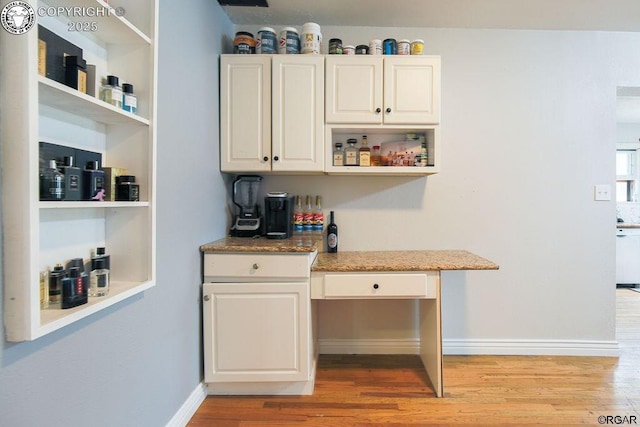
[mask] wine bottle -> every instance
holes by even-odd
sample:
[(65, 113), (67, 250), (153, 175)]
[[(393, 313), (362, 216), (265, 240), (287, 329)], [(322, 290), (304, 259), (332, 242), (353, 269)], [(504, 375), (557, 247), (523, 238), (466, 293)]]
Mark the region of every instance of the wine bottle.
[(329, 224), (327, 228), (327, 252), (332, 253), (338, 253), (338, 228), (334, 220), (334, 211), (330, 211), (330, 220)]

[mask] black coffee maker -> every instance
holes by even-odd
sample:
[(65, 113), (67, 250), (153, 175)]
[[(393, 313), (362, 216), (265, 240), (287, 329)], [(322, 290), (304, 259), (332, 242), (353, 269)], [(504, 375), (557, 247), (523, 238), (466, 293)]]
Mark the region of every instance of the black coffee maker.
[(268, 192), (265, 198), (265, 230), (267, 238), (280, 239), (291, 237), (293, 230), (293, 219), (294, 197), (285, 192)]

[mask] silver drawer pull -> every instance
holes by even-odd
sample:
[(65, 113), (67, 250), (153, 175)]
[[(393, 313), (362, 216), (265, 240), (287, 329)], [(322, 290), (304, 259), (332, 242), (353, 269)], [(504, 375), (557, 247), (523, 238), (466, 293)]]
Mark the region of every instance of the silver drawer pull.
[(254, 263), (252, 267), (255, 271), (256, 270), (259, 269), (259, 265), (256, 263)]
[(204, 295), (203, 299), (205, 300), (203, 301), (208, 301), (210, 300), (210, 296), (208, 295)]
[(379, 287), (379, 286), (377, 283), (373, 285), (374, 290), (375, 289), (378, 289)]

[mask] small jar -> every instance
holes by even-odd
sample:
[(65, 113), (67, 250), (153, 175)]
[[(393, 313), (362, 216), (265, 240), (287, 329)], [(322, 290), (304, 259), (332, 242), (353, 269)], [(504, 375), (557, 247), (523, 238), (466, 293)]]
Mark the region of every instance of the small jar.
[(343, 47), (343, 54), (346, 55), (354, 55), (355, 53), (355, 47), (352, 45), (347, 45)]
[(116, 177), (116, 201), (139, 201), (139, 185), (135, 183), (135, 176), (131, 175), (123, 175)]
[(357, 45), (355, 49), (355, 53), (358, 54), (365, 54), (365, 55), (369, 53), (369, 48), (367, 45), (363, 45), (363, 44), (361, 45)]

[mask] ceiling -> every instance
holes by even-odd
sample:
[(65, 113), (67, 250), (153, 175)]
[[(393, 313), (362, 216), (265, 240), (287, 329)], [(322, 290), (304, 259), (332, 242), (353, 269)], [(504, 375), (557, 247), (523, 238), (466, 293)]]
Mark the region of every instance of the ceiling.
[(640, 32), (640, 0), (267, 0), (269, 7), (233, 6), (223, 6), (231, 21), (239, 25), (301, 25), (305, 22), (314, 22), (323, 25), (350, 26), (464, 28), (559, 30), (581, 30)]

